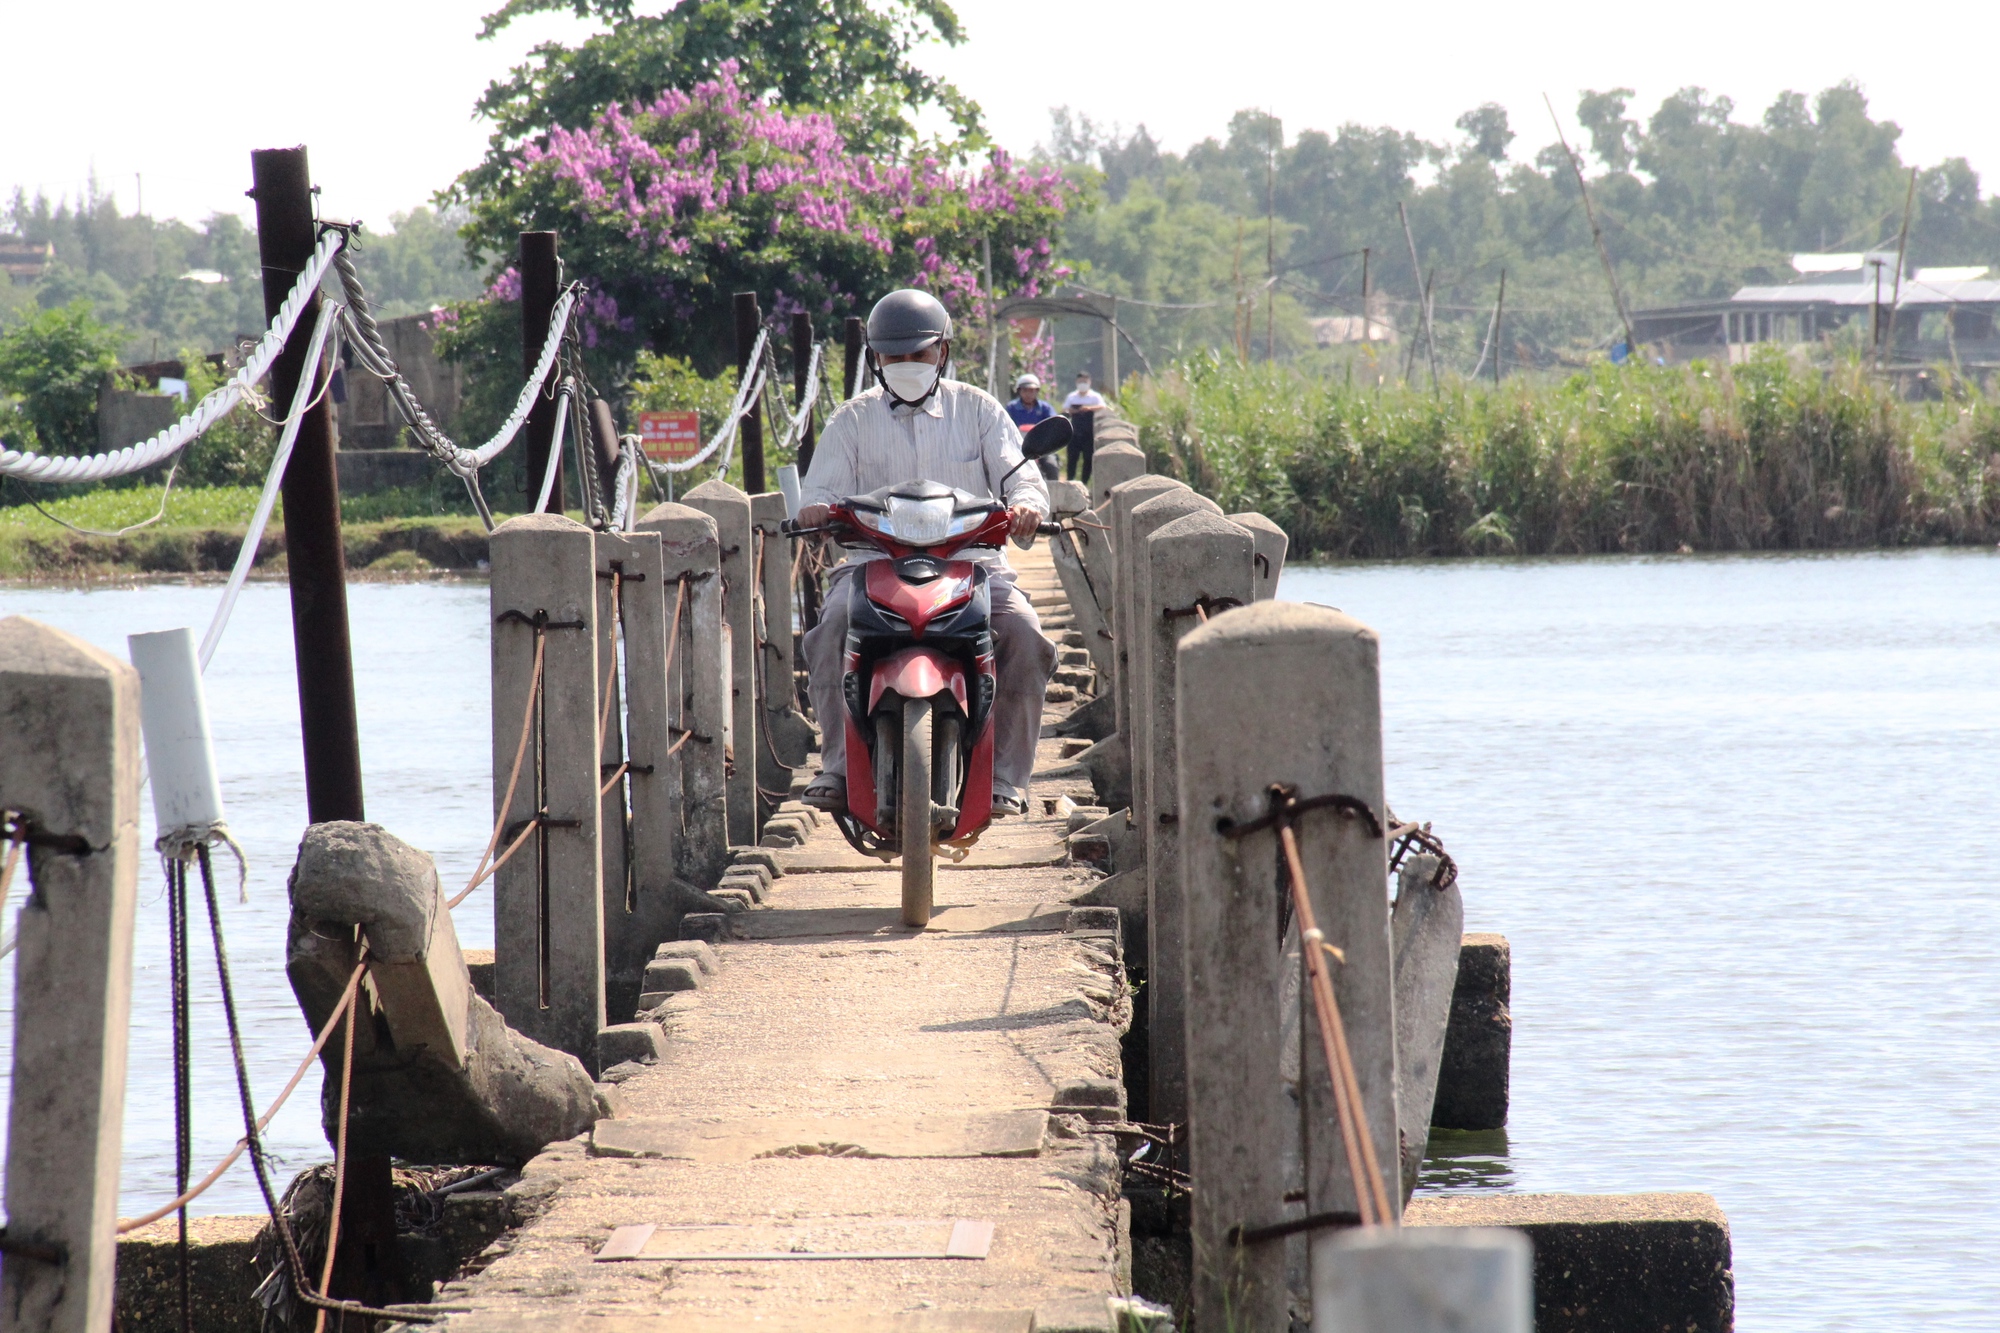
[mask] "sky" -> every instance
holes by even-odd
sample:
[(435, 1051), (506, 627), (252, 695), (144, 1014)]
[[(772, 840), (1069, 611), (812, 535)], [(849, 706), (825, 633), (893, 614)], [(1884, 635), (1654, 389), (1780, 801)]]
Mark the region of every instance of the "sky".
[[(1691, 83), (1734, 98), (1740, 119), (1755, 119), (1778, 92), (1857, 80), (1877, 113), (1901, 124), (1904, 160), (1926, 165), (1963, 155), (1991, 186), (2000, 180), (2000, 122), (1977, 62), (2000, 35), (2000, 3), (1937, 0), (1912, 25), (1894, 21), (1878, 6), (1831, 0), (1809, 8), (1767, 0), (1666, 9), (1565, 0), (1350, 7), (1302, 0), (1238, 0), (1226, 6), (1174, 0), (955, 0), (970, 41), (920, 58), (981, 102), (998, 141), (1020, 153), (1047, 138), (1049, 108), (1066, 104), (1102, 123), (1143, 124), (1170, 149), (1222, 132), (1236, 109), (1267, 106), (1294, 130), (1381, 123), (1451, 142), (1458, 114), (1488, 100), (1508, 107), (1520, 161), (1554, 138), (1540, 96), (1551, 95), (1572, 133), (1578, 91), (1630, 86), (1642, 118), (1665, 94)], [(479, 92), (538, 41), (580, 34), (585, 26), (566, 15), (537, 16), (491, 41), (474, 41), (481, 15), (499, 0), (345, 0), (340, 6), (264, 0), (251, 12), (202, 2), (176, 8), (171, 23), (131, 0), (7, 5), (8, 55), (0, 85), (0, 185), (75, 197), (92, 169), (128, 212), (143, 198), (148, 213), (197, 220), (215, 210), (247, 211), (249, 150), (307, 143), (325, 214), (387, 226), (388, 215), (422, 203), (480, 156), (487, 135), (471, 111)]]

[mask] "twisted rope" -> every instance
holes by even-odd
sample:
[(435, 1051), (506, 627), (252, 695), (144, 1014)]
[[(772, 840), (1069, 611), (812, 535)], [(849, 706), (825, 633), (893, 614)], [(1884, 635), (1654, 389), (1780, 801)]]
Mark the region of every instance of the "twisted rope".
[(340, 231), (329, 231), (322, 239), (256, 347), (231, 379), (204, 397), (189, 414), (147, 440), (110, 453), (81, 456), (54, 456), (0, 447), (0, 474), (37, 482), (82, 483), (105, 480), (142, 471), (159, 464), (188, 445), (242, 401), (278, 357), (326, 271), (345, 242)]
[[(768, 338), (768, 330), (760, 330), (757, 342), (753, 348), (746, 373), (739, 385), (724, 421), (700, 452), (685, 461), (663, 463), (646, 458), (647, 467), (655, 474), (688, 472), (699, 466), (726, 444), (733, 445), (739, 422), (762, 390), (765, 379), (763, 351)], [(726, 473), (731, 457), (731, 453), (725, 453), (718, 473)]]

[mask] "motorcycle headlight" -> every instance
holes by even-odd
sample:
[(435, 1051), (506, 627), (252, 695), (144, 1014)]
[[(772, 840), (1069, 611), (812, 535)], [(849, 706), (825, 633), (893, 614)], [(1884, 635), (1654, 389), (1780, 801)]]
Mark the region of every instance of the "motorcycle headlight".
[(986, 511), (972, 511), (956, 514), (951, 518), (948, 529), (948, 535), (953, 537), (960, 536), (973, 531), (987, 521), (990, 514)]
[(921, 500), (892, 496), (889, 502), (888, 513), (879, 530), (901, 542), (914, 546), (935, 545), (952, 535), (953, 501), (947, 497)]

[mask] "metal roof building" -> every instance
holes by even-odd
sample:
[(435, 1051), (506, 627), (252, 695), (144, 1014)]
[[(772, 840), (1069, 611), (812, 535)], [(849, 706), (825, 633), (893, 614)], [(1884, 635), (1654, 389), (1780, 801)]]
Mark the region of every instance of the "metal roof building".
[(2000, 368), (2000, 284), (1985, 266), (1914, 269), (1897, 281), (1894, 252), (1884, 255), (1799, 255), (1793, 261), (1803, 276), (1791, 284), (1744, 287), (1726, 300), (1634, 311), (1634, 337), (1670, 361), (1723, 356), (1738, 362), (1760, 343), (1814, 344), (1851, 327), (1866, 346), (1881, 328), (1884, 365), (1908, 369), (1939, 362), (1980, 369)]

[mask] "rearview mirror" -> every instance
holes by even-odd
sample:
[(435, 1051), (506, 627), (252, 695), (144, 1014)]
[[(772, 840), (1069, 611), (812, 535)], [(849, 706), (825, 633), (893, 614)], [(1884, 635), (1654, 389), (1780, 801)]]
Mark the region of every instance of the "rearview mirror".
[(1073, 426), (1065, 415), (1054, 415), (1035, 425), (1023, 438), (1023, 455), (1029, 459), (1038, 459), (1058, 452), (1070, 444), (1073, 436)]

